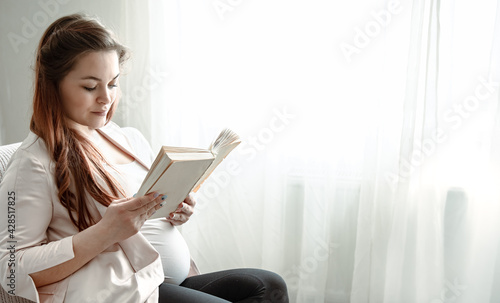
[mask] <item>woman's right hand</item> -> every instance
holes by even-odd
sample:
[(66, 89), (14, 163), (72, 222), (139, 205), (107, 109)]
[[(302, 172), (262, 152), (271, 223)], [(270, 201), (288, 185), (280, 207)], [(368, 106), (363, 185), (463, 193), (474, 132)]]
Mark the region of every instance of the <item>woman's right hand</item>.
[(141, 197), (134, 197), (121, 199), (113, 201), (108, 207), (102, 219), (96, 224), (74, 235), (72, 239), (74, 258), (60, 264), (30, 274), (36, 286), (41, 287), (61, 280), (72, 274), (78, 270), (97, 255), (113, 244), (126, 239), (138, 232), (146, 220), (155, 211), (161, 207), (162, 197), (152, 193)]
[(137, 233), (141, 228), (146, 220), (157, 210), (162, 207), (162, 196), (155, 193), (151, 193), (141, 197), (129, 197), (113, 201), (108, 207), (102, 219), (98, 224), (102, 224), (110, 237), (114, 243), (124, 240)]

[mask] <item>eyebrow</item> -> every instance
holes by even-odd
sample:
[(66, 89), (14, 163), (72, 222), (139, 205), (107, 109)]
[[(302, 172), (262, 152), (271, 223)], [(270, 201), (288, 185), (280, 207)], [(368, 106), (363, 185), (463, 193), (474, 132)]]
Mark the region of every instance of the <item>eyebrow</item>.
[[(99, 78), (92, 76), (88, 76), (81, 78), (81, 80), (93, 80), (101, 82), (102, 80)], [(120, 74), (119, 72), (111, 81), (115, 80), (116, 79), (117, 79)]]

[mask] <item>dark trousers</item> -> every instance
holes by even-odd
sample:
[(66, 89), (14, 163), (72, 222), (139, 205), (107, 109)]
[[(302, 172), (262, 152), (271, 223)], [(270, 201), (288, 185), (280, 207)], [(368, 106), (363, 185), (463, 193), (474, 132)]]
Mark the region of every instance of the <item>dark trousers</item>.
[(288, 303), (287, 287), (283, 279), (278, 275), (272, 272), (266, 270), (245, 268), (246, 269), (238, 269), (228, 270), (204, 274), (187, 278), (180, 286), (166, 283), (161, 284), (159, 288), (159, 303), (194, 303), (198, 302), (209, 303), (235, 302), (244, 303)]

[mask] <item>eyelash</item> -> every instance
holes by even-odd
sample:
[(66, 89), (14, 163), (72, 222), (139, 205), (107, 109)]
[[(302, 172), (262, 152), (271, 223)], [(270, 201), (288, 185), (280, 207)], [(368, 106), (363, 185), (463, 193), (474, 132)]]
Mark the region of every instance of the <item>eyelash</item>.
[[(96, 86), (94, 87), (84, 87), (84, 89), (90, 92), (95, 90), (98, 87)], [(116, 88), (118, 86), (115, 84), (110, 84), (112, 85), (108, 85), (108, 87), (112, 88)]]

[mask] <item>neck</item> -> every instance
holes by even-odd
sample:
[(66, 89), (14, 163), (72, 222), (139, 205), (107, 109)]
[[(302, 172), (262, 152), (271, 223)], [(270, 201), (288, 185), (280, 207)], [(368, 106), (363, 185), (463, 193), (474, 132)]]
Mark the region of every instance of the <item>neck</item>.
[(83, 125), (82, 125), (70, 119), (67, 119), (67, 124), (71, 129), (75, 130), (86, 138), (94, 143), (97, 143), (102, 140), (101, 136), (100, 135), (97, 131), (96, 129), (88, 127), (89, 126)]

